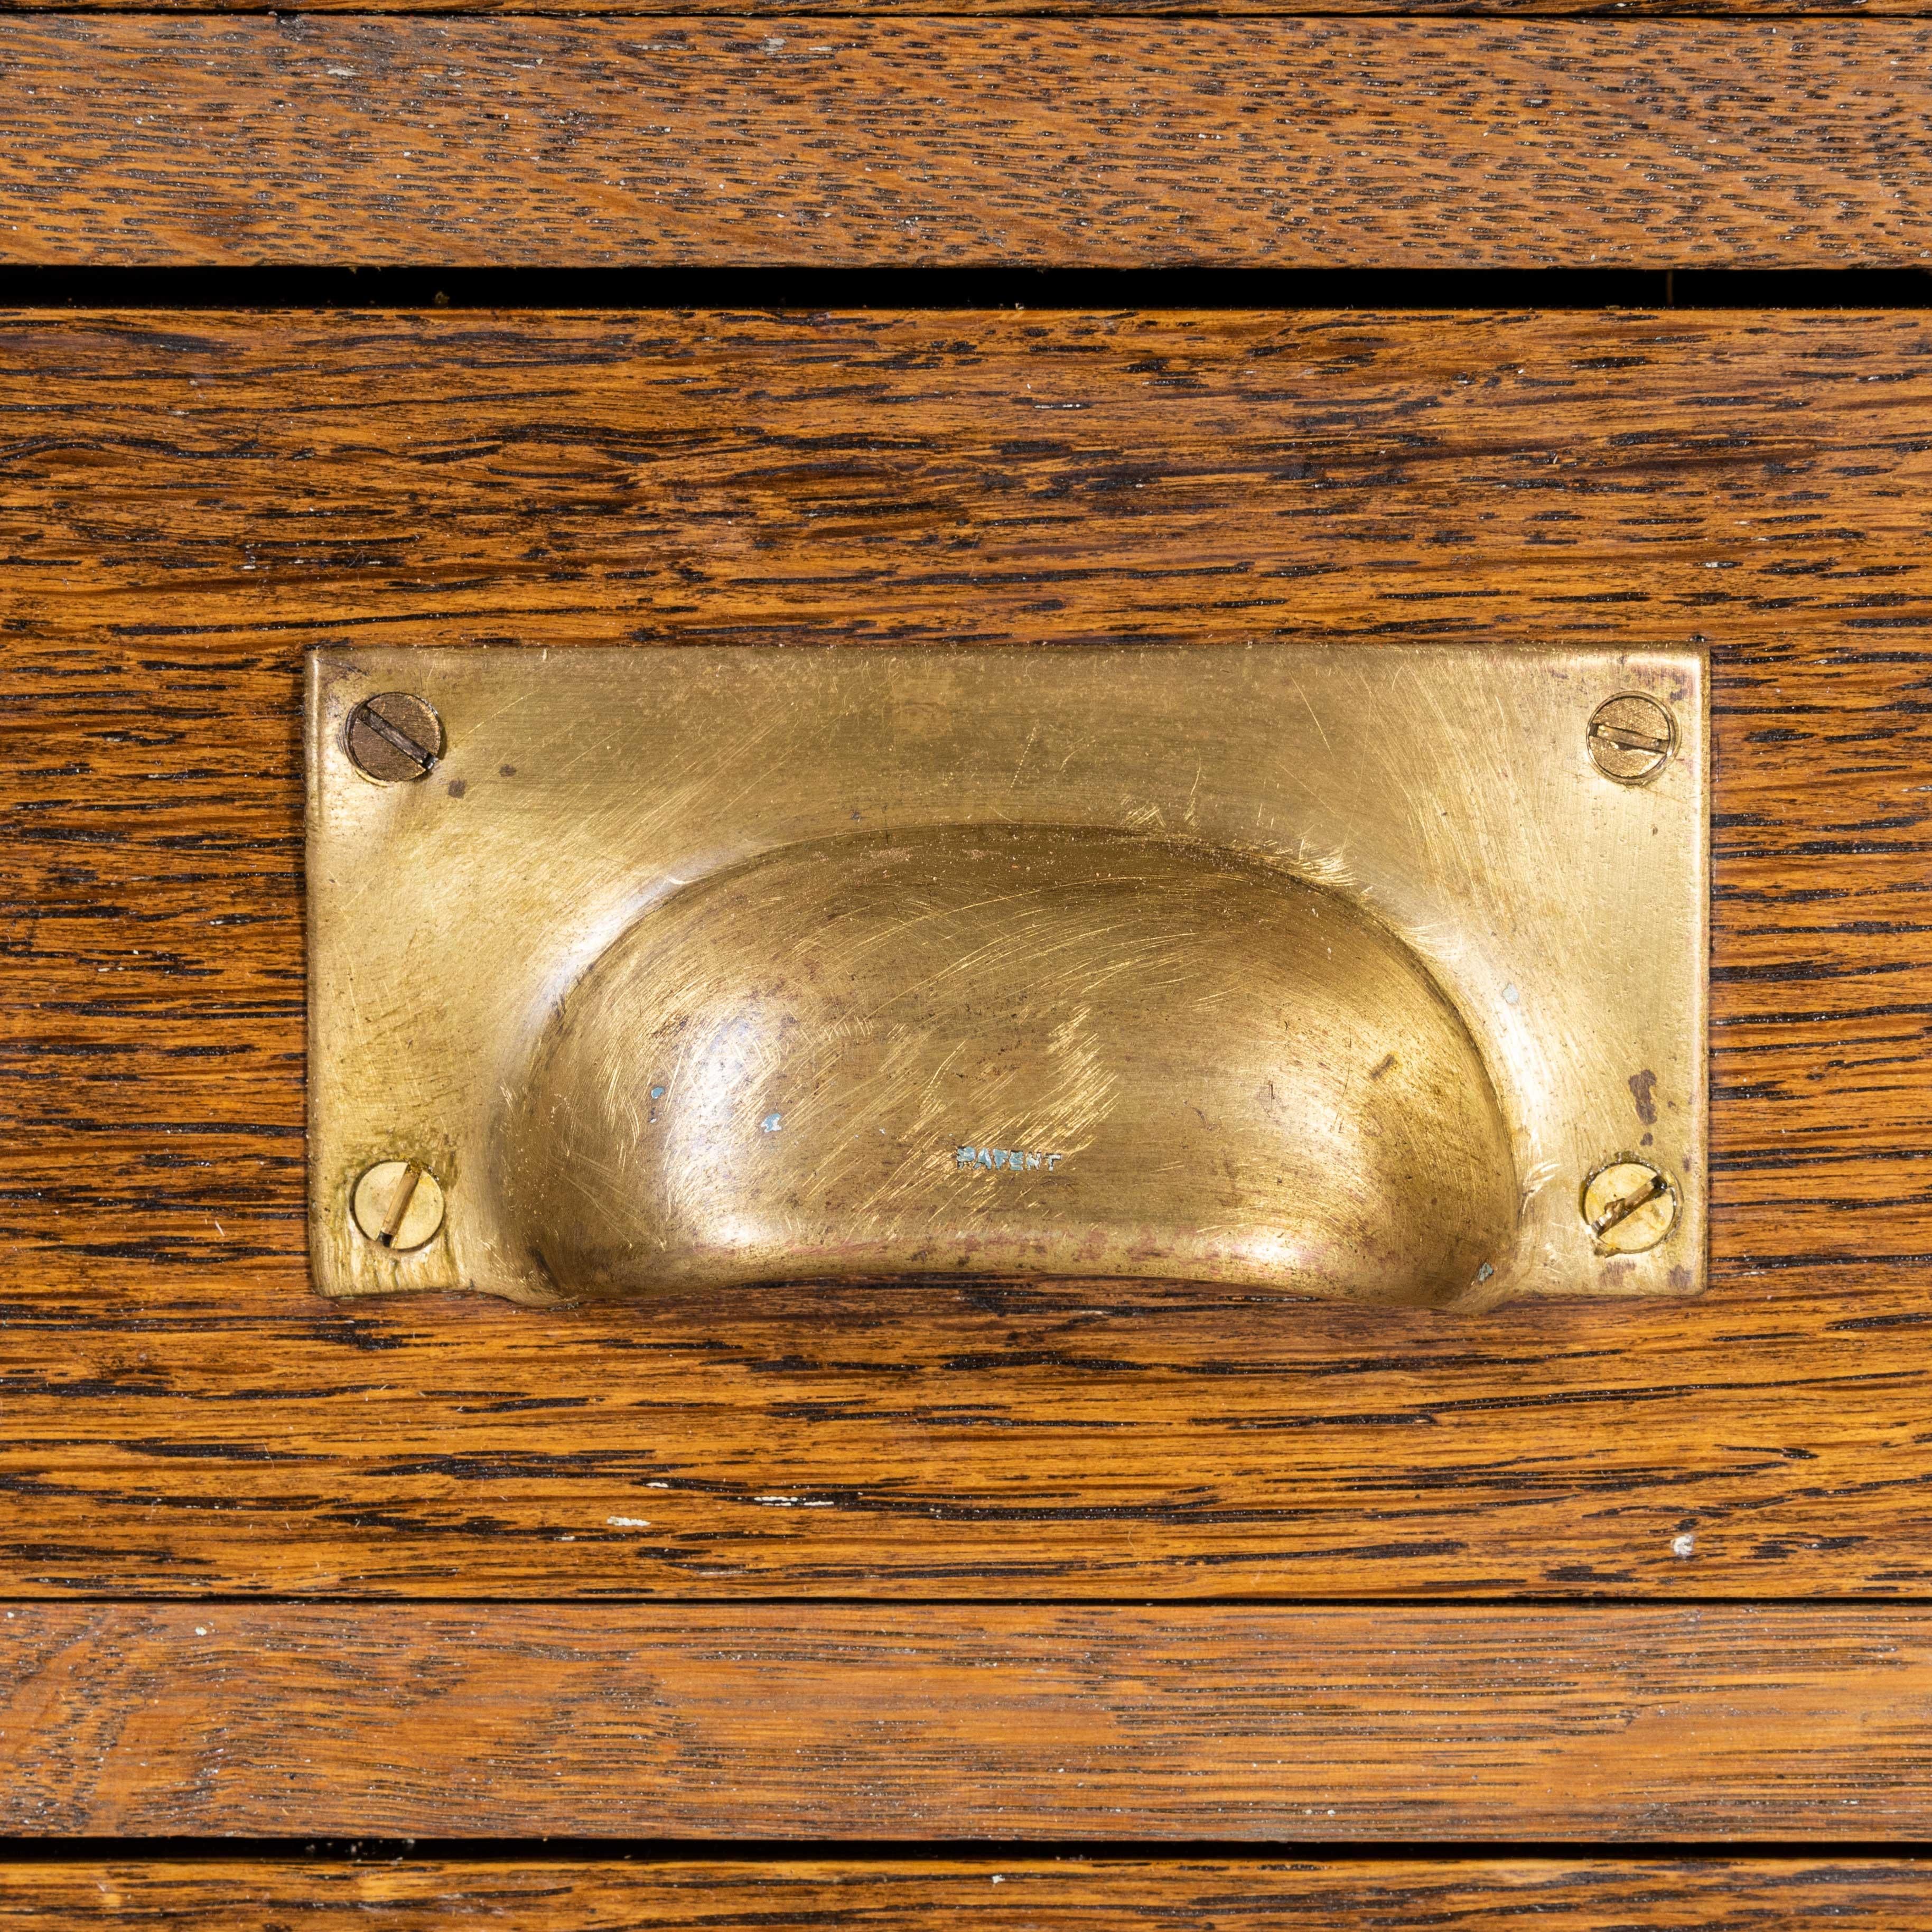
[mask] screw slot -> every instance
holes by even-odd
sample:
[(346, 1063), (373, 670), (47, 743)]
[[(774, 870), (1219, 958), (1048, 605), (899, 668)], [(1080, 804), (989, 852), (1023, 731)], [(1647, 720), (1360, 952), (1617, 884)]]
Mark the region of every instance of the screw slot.
[(1602, 773), (1619, 784), (1635, 786), (1648, 783), (1659, 774), (1678, 749), (1678, 734), (1674, 714), (1656, 699), (1642, 693), (1624, 693), (1606, 700), (1593, 712), (1586, 730), (1586, 744), (1592, 761)]
[(435, 768), (444, 750), (444, 736), (439, 715), (426, 700), (410, 692), (375, 694), (355, 706), (344, 728), (344, 744), (348, 756), (360, 772), (376, 782), (388, 784), (418, 781)]
[(379, 1246), (398, 1254), (410, 1253), (427, 1245), (440, 1231), (445, 1216), (445, 1196), (440, 1181), (419, 1162), (391, 1159), (378, 1162), (364, 1172), (356, 1182), (351, 1200), (351, 1216), (361, 1234)]
[(1599, 1254), (1628, 1254), (1643, 1252), (1658, 1245), (1674, 1229), (1680, 1202), (1676, 1187), (1669, 1178), (1648, 1162), (1625, 1156), (1600, 1166), (1586, 1180), (1580, 1197), (1582, 1216)]

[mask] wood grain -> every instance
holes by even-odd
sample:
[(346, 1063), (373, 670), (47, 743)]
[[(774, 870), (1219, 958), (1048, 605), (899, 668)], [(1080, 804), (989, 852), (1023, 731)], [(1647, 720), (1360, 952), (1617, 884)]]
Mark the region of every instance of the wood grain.
[[(12, 1592), (897, 1596), (1915, 1592), (1932, 1580), (1927, 1147), (1932, 1141), (1927, 892), (1932, 318), (1857, 314), (14, 315), (0, 329), (8, 413), (0, 631), (7, 674), (0, 1168), (5, 1363), (0, 1573)], [(310, 643), (1180, 640), (1254, 636), (1709, 644), (1715, 682), (1713, 1292), (1684, 1306), (1530, 1304), (1458, 1318), (1122, 1284), (786, 1289), (544, 1317), (458, 1298), (344, 1308), (310, 1294), (303, 1256), (298, 668)]]
[[(1519, 19), (1576, 17), (1722, 18), (1740, 15), (1804, 17), (1925, 17), (1928, 0), (1324, 0), (1318, 10), (1305, 0), (949, 0), (944, 11), (951, 16), (1068, 15), (1079, 17), (1232, 18), (1362, 14), (1451, 16), (1503, 15)], [(471, 0), (461, 10), (479, 16), (565, 14), (577, 18), (727, 16), (759, 23), (772, 19), (929, 14), (934, 0)], [(255, 9), (256, 0), (8, 0), (10, 13), (246, 13)], [(282, 14), (344, 13), (367, 16), (448, 13), (447, 0), (302, 0), (277, 10)]]
[(1920, 267), (1932, 260), (1932, 110), (1918, 82), (1932, 56), (1932, 28), (1910, 22), (1294, 20), (829, 20), (796, 34), (702, 16), (657, 22), (19, 15), (0, 20), (0, 60), (19, 111), (0, 156), (0, 261), (49, 264), (974, 266), (1448, 268)]
[(1014, 1858), (990, 1854), (946, 1860), (108, 1860), (0, 1865), (0, 1923), (59, 1932), (148, 1922), (194, 1926), (196, 1932), (263, 1932), (295, 1924), (319, 1932), (380, 1924), (385, 1932), (458, 1932), (513, 1925), (520, 1932), (581, 1932), (590, 1927), (746, 1928), (864, 1928), (864, 1932), (923, 1932), (953, 1924), (1070, 1932), (1115, 1932), (1123, 1924), (1220, 1932), (1516, 1932), (1526, 1922), (1546, 1932), (1923, 1932), (1932, 1871), (1912, 1858), (1377, 1860)]
[(0, 1714), (11, 1774), (0, 1789), (0, 1826), (12, 1834), (630, 1837), (775, 1839), (1262, 1840), (1275, 1842), (1916, 1838), (1932, 1804), (1932, 1610), (1916, 1607), (1391, 1606), (1294, 1610), (1218, 1607), (355, 1606), (220, 1604), (18, 1605), (0, 1618)]

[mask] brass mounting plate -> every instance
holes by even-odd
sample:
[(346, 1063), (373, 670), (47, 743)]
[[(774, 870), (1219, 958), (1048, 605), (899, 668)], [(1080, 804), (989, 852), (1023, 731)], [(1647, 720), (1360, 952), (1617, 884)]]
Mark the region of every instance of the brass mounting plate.
[[(992, 845), (1077, 887), (1089, 872), (1134, 872), (1143, 911), (1188, 905), (1193, 854), (1264, 909), (1216, 928), (1247, 927), (1257, 964), (1229, 967), (1190, 1010), (1226, 1011), (1270, 971), (1267, 881), (1342, 912), (1357, 949), (1313, 998), (1345, 1003), (1383, 969), (1377, 946), (1418, 960), (1488, 1073), (1514, 1177), (1508, 1238), (1454, 1292), (1382, 1286), (1332, 1213), (1333, 1252), (1277, 1268), (1226, 1234), (1230, 1156), (1181, 1114), (1162, 1139), (1088, 1093), (1082, 1115), (893, 1115), (894, 1197), (968, 1186), (987, 1242), (827, 1241), (806, 1229), (801, 1189), (832, 1186), (795, 1141), (706, 1141), (727, 1192), (766, 1149), (787, 1148), (783, 1241), (719, 1237), (658, 1258), (665, 1281), (857, 1273), (1154, 1274), (1469, 1306), (1514, 1294), (1688, 1294), (1705, 1279), (1708, 840), (1706, 668), (1699, 652), (1265, 644), (1192, 647), (322, 649), (310, 655), (308, 704), (311, 1250), (316, 1286), (334, 1297), (467, 1288), (534, 1304), (650, 1288), (649, 1257), (623, 1280), (610, 1256), (639, 1252), (635, 1226), (636, 1154), (573, 1138), (586, 1108), (642, 1134), (651, 1048), (622, 1005), (590, 1020), (610, 1038), (583, 1106), (530, 1098), (575, 1049), (544, 1042), (594, 1000), (577, 992), (644, 922), (674, 919), (704, 882), (739, 878), (796, 852), (938, 853), (957, 874), (948, 918), (978, 916), (969, 874)], [(1000, 1244), (1017, 1199), (1078, 1201), (1082, 1172), (1151, 1200), (1173, 1238), (1122, 1245), (1038, 1234)], [(1371, 1204), (1412, 1248), (1463, 1216), (1464, 1126), (1440, 1124), (1441, 1076), (1409, 1124), (1442, 1163)], [(374, 783), (351, 760), (350, 715), (382, 693), (415, 693), (440, 719), (440, 760), (414, 782)], [(407, 1252), (364, 1232), (353, 1209), (357, 1182), (383, 1162), (418, 1162), (441, 1186), (441, 1222)], [(1587, 734), (1605, 700), (1634, 694), (1666, 707), (1677, 740), (1662, 769), (1639, 784), (1606, 775)], [(1310, 1106), (1346, 1114), (1377, 1070), (1345, 1064), (1364, 1024), (1324, 1010), (1305, 1058)], [(1626, 1172), (1654, 1168), (1676, 1200), (1642, 1210), (1666, 1236), (1632, 1253), (1586, 1222)], [(1250, 1015), (1183, 1045), (1225, 1090)], [(1142, 985), (1115, 1027), (1172, 1044), (1160, 985)], [(809, 931), (766, 924), (775, 971), (834, 918), (818, 901)], [(1295, 1199), (1294, 1138), (1334, 1124), (1304, 1112), (1270, 1182)], [(757, 1217), (728, 1198), (701, 1223), (709, 1238)], [(531, 1209), (531, 1147), (562, 1164)], [(555, 1262), (591, 1222), (601, 1231), (562, 1273)], [(1345, 1206), (1372, 1188), (1342, 1176)], [(1099, 859), (1067, 840), (1112, 838)]]

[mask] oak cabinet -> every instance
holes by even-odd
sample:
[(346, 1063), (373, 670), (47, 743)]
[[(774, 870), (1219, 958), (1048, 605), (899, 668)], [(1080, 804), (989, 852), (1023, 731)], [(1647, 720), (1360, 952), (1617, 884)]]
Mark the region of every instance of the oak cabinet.
[[(1916, 268), (1928, 248), (1921, 22), (1894, 20), (826, 16), (746, 19), (16, 13), (0, 39), (28, 106), (0, 148), (0, 254), (51, 280), (0, 319), (8, 417), (4, 1010), (0, 1150), (7, 1242), (0, 1816), (51, 1856), (7, 1872), (0, 1918), (181, 1910), (212, 1926), (380, 1909), (403, 1925), (729, 1922), (1376, 1924), (1900, 1924), (1923, 1919), (1932, 1693), (1924, 1214), (1927, 514), (1932, 328), (1895, 283), (1862, 305), (1677, 307), (1662, 270)], [(1709, 1284), (1693, 1299), (1518, 1299), (1485, 1312), (1377, 1306), (1160, 1280), (813, 1282), (542, 1311), (465, 1294), (324, 1300), (306, 1261), (302, 684), (324, 646), (1165, 648), (1246, 641), (1702, 651), (1710, 674)], [(632, 272), (634, 298), (589, 308), (245, 303), (249, 263)], [(1658, 270), (1651, 298), (1592, 309), (1295, 302), (1297, 271)], [(1174, 272), (1121, 305), (894, 307), (890, 274), (952, 266), (1013, 300), (1016, 267)], [(866, 274), (842, 304), (652, 304), (653, 270)], [(195, 1862), (184, 1840), (435, 1840), (426, 1860)], [(1286, 275), (1232, 306), (1185, 306), (1203, 266)], [(166, 307), (218, 268), (234, 302)], [(562, 1862), (524, 1840), (611, 1840)]]

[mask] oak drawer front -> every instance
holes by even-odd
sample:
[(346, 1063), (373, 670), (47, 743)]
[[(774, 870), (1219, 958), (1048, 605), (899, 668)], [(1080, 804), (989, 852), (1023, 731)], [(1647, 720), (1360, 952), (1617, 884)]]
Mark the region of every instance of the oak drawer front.
[[(320, 0), (274, 16), (182, 0), (32, 0), (0, 17), (0, 1924), (1917, 1927), (1932, 1796), (1925, 1234), (1931, 38), (1922, 0), (1876, 0), (1848, 18), (1796, 0)], [(1623, 666), (1663, 746), (1678, 812), (1667, 1052), (1573, 1057), (1569, 1139), (1618, 1130), (1562, 1209), (1682, 1213), (1704, 1270), (1644, 1264), (1668, 1294), (1515, 1297), (1479, 1312), (1462, 1248), (1414, 1276), (1436, 1311), (1274, 1292), (1282, 1280), (970, 1276), (641, 1293), (628, 1304), (319, 1293), (407, 1285), (423, 1150), (334, 1140), (315, 1076), (354, 1078), (318, 1023), (341, 950), (305, 931), (304, 695), (347, 666), (608, 658), (626, 688), (822, 662), (902, 704), (951, 662), (1024, 662), (1064, 704), (1071, 654), (1192, 688), (1174, 700), (1163, 796), (1220, 705), (1204, 669), (1310, 662)], [(1460, 1142), (1487, 1255), (1521, 1175), (1507, 1096)], [(1708, 880), (1708, 1143), (1653, 1145), (1654, 1088), (1683, 1126), (1696, 1100)], [(472, 873), (486, 784), (452, 766), (411, 795), (468, 812)], [(338, 1228), (352, 1265), (311, 1267), (310, 1235)], [(1688, 736), (1642, 676), (1674, 666)], [(1622, 877), (1574, 837), (1546, 862)]]
[(0, 262), (151, 267), (251, 263), (606, 267), (1070, 267), (1922, 268), (1932, 245), (1932, 136), (1919, 80), (1932, 54), (1932, 27), (1918, 20), (843, 18), (792, 30), (756, 11), (740, 18), (433, 18), (21, 13), (0, 22), (0, 53), (23, 104), (20, 137), (0, 152)]
[(1922, 1864), (1910, 1859), (1672, 1860), (1634, 1858), (1388, 1861), (1371, 1864), (1283, 1858), (1082, 1861), (988, 1855), (942, 1861), (604, 1861), (577, 1858), (445, 1862), (413, 1857), (359, 1864), (325, 1858), (51, 1862), (0, 1870), (0, 1920), (68, 1932), (118, 1915), (172, 1914), (206, 1932), (257, 1932), (266, 1923), (363, 1928), (374, 1916), (397, 1932), (458, 1932), (512, 1922), (532, 1932), (577, 1932), (586, 1925), (861, 1926), (901, 1932), (935, 1926), (1064, 1927), (1081, 1932), (1148, 1920), (1163, 1926), (1330, 1932), (1408, 1932), (1450, 1922), (1475, 1932), (1504, 1932), (1528, 1914), (1556, 1932), (1594, 1932), (1606, 1924), (1682, 1932), (1762, 1925), (1797, 1932), (1855, 1923), (1864, 1932), (1910, 1932), (1923, 1921), (1928, 1880)]
[(0, 1791), (0, 1828), (20, 1837), (520, 1840), (563, 1838), (624, 1843), (1291, 1844), (1376, 1847), (1605, 1844), (1834, 1848), (1916, 1843), (1932, 1794), (1923, 1742), (1932, 1697), (1932, 1612), (1916, 1605), (1354, 1605), (860, 1604), (252, 1603), (22, 1604), (0, 1616), (0, 1704), (18, 1775)]
[[(1927, 1576), (1922, 948), (1926, 325), (1916, 314), (881, 313), (12, 315), (0, 340), (17, 404), (5, 648), (20, 699), (7, 832), (11, 905), (4, 1132), (12, 1253), (5, 1586), (16, 1595), (376, 1593), (410, 1596), (1336, 1597), (1438, 1593), (1785, 1597), (1915, 1592)], [(1254, 638), (1708, 647), (1714, 694), (1712, 1288), (1687, 1304), (1525, 1304), (1456, 1317), (1136, 1283), (804, 1287), (542, 1315), (455, 1296), (344, 1307), (310, 1294), (304, 1258), (298, 694), (304, 652), (321, 644), (613, 645), (1204, 643)]]

